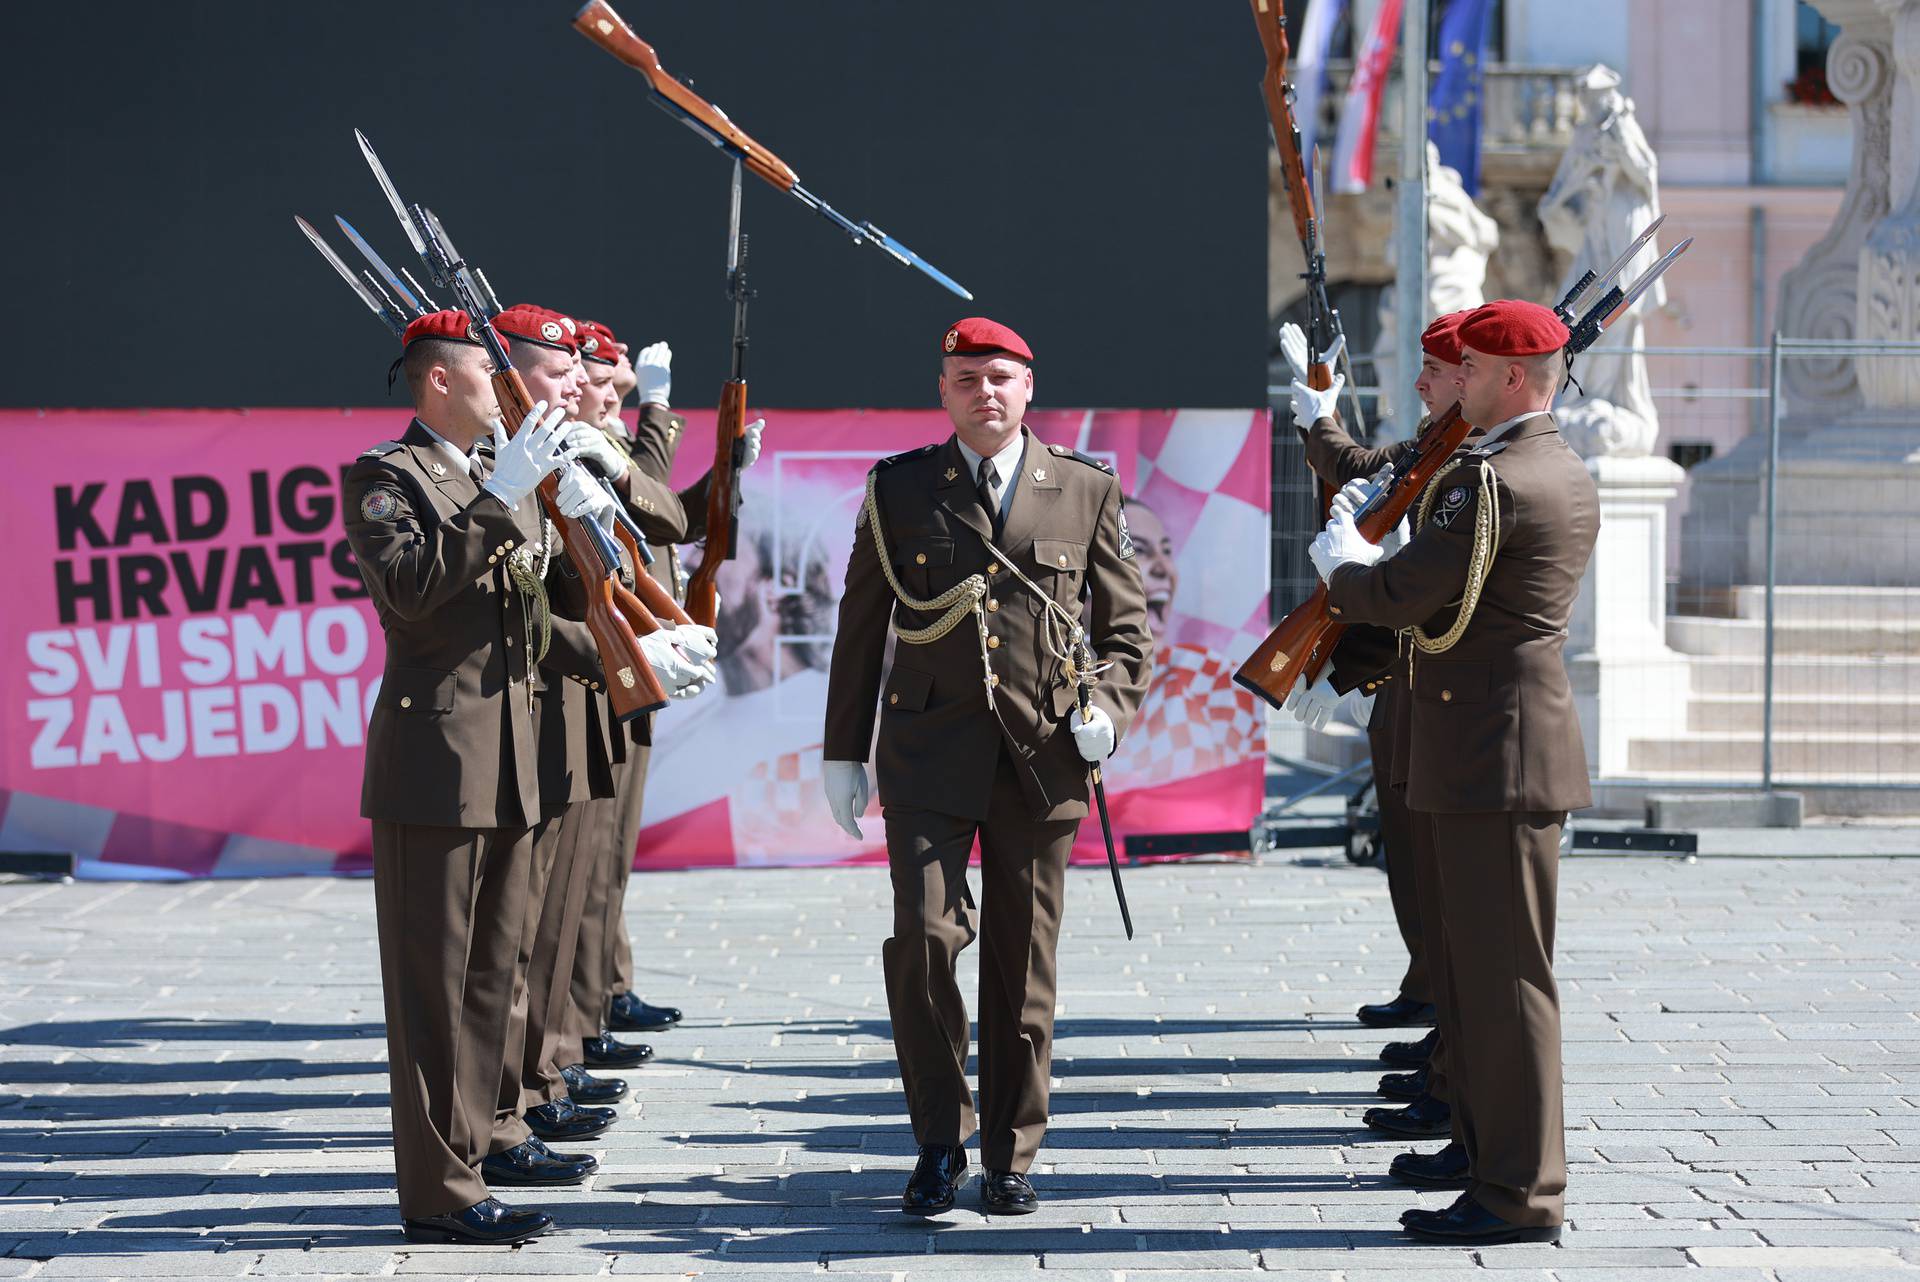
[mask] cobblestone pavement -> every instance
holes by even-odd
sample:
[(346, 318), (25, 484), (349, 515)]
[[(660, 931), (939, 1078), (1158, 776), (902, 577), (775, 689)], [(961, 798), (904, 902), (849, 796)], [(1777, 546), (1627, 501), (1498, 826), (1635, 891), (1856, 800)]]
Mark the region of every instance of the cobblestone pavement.
[(1606, 1279), (1675, 1276), (1790, 1282), (1920, 1277), (1920, 860), (1573, 860), (1563, 870), (1560, 972), (1567, 1023), (1570, 1229), (1562, 1245), (1462, 1250), (1411, 1245), (1394, 1227), (1400, 1209), (1452, 1195), (1415, 1195), (1383, 1179), (1397, 1144), (1361, 1131), (1383, 1037), (1352, 1022), (1355, 1004), (1388, 996), (1401, 960), (1380, 873), (1310, 857), (1258, 864), (1139, 868), (1129, 878), (1141, 938), (1123, 942), (1103, 871), (1073, 876), (1063, 959), (1055, 1122), (1036, 1172), (1044, 1209), (1016, 1222), (959, 1210), (938, 1226), (907, 1221), (893, 1208), (911, 1159), (884, 1008), (877, 944), (887, 931), (884, 874), (875, 870), (715, 871), (638, 877), (630, 902), (646, 996), (685, 1007), (686, 1025), (653, 1038), (661, 1059), (632, 1076), (639, 1100), (597, 1150), (604, 1166), (590, 1187), (541, 1198), (564, 1230), (514, 1252), (410, 1247), (400, 1238), (389, 1183), (381, 1012), (367, 881), (0, 886), (0, 1277), (493, 1275), (1148, 1278), (1423, 1279)]

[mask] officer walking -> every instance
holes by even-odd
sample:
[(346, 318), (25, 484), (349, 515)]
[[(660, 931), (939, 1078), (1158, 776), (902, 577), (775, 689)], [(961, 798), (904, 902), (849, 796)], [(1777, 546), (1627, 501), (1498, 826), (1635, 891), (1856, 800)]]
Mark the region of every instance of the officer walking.
[[(944, 334), (939, 392), (956, 432), (944, 442), (884, 460), (872, 470), (850, 557), (832, 660), (824, 743), (825, 789), (835, 819), (854, 837), (869, 795), (865, 761), (874, 747), (894, 900), (893, 934), (882, 947), (889, 1011), (919, 1158), (902, 1198), (907, 1213), (932, 1216), (951, 1208), (968, 1164), (964, 1144), (978, 1130), (982, 1144), (984, 1209), (995, 1214), (1028, 1214), (1039, 1200), (1027, 1176), (1047, 1124), (1058, 935), (1068, 855), (1088, 806), (1088, 769), (1110, 754), (1145, 695), (1153, 646), (1117, 479), (1106, 466), (1064, 447), (1043, 445), (1023, 425), (1033, 391), (1032, 352), (1016, 332), (985, 318), (967, 318)], [(981, 935), (979, 1110), (965, 1078), (970, 1023), (954, 971), (957, 954)], [(974, 902), (965, 874), (976, 836), (981, 847), (981, 900)], [(1076, 707), (1079, 677), (1097, 669), (1089, 714)], [(900, 643), (882, 684), (889, 625)]]

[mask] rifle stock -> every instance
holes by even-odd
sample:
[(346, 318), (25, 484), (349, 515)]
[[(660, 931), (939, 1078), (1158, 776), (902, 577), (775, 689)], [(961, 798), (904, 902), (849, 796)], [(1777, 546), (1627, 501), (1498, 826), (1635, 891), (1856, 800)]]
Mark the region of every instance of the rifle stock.
[[(595, 641), (607, 679), (607, 690), (618, 722), (668, 706), (668, 697), (639, 646), (637, 633), (650, 632), (659, 626), (603, 562), (597, 544), (578, 521), (563, 516), (557, 507), (558, 479), (550, 474), (540, 483), (539, 494), (545, 514), (561, 530), (563, 545), (583, 584), (587, 598), (587, 626)], [(516, 434), (531, 410), (532, 399), (518, 371), (508, 366), (493, 375), (493, 386), (508, 436)]]
[(745, 433), (747, 385), (743, 379), (730, 379), (723, 385), (716, 428), (716, 451), (709, 484), (706, 536), (701, 562), (688, 580), (686, 612), (693, 622), (715, 628), (718, 608), (717, 577), (721, 564), (734, 555), (740, 452)]
[[(1329, 614), (1326, 585), (1320, 582), (1307, 600), (1287, 615), (1234, 674), (1234, 681), (1274, 707), (1280, 707), (1303, 675), (1311, 683), (1321, 672), (1347, 627)], [(1456, 404), (1431, 422), (1381, 493), (1368, 503), (1356, 523), (1361, 534), (1375, 544), (1392, 531), (1472, 430)]]

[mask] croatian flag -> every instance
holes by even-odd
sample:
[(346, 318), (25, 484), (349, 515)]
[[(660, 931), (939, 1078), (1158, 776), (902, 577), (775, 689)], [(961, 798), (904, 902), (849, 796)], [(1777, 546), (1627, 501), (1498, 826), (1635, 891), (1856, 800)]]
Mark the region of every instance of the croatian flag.
[(1353, 194), (1365, 192), (1370, 184), (1381, 101), (1400, 27), (1403, 0), (1382, 0), (1373, 20), (1347, 90), (1338, 127), (1331, 173), (1335, 192)]

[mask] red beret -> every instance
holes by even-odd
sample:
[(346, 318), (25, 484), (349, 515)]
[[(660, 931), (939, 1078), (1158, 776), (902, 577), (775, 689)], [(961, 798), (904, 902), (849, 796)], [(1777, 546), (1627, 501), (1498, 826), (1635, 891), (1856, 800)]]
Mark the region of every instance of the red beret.
[(579, 333), (577, 324), (570, 318), (548, 309), (526, 304), (517, 304), (494, 317), (493, 325), (498, 332), (517, 341), (522, 341), (572, 353), (579, 351)]
[(580, 335), (579, 350), (585, 359), (607, 364), (620, 364), (617, 340), (612, 331), (604, 325), (591, 320), (578, 320)]
[(1537, 304), (1516, 300), (1497, 300), (1467, 312), (1458, 325), (1458, 346), (1494, 356), (1521, 357), (1545, 354), (1563, 349), (1570, 340), (1570, 332), (1551, 309)]
[(1458, 330), (1461, 322), (1467, 313), (1462, 310), (1440, 316), (1424, 330), (1420, 339), (1422, 349), (1436, 360), (1449, 365), (1460, 365), (1462, 353)]
[(1010, 328), (984, 317), (969, 317), (956, 322), (945, 334), (942, 345), (943, 355), (964, 355), (1003, 353), (1029, 363), (1033, 360), (1032, 352), (1023, 339)]
[(447, 309), (418, 317), (407, 325), (402, 338), (403, 348), (420, 339), (440, 339), (478, 344), (467, 312), (457, 309)]

